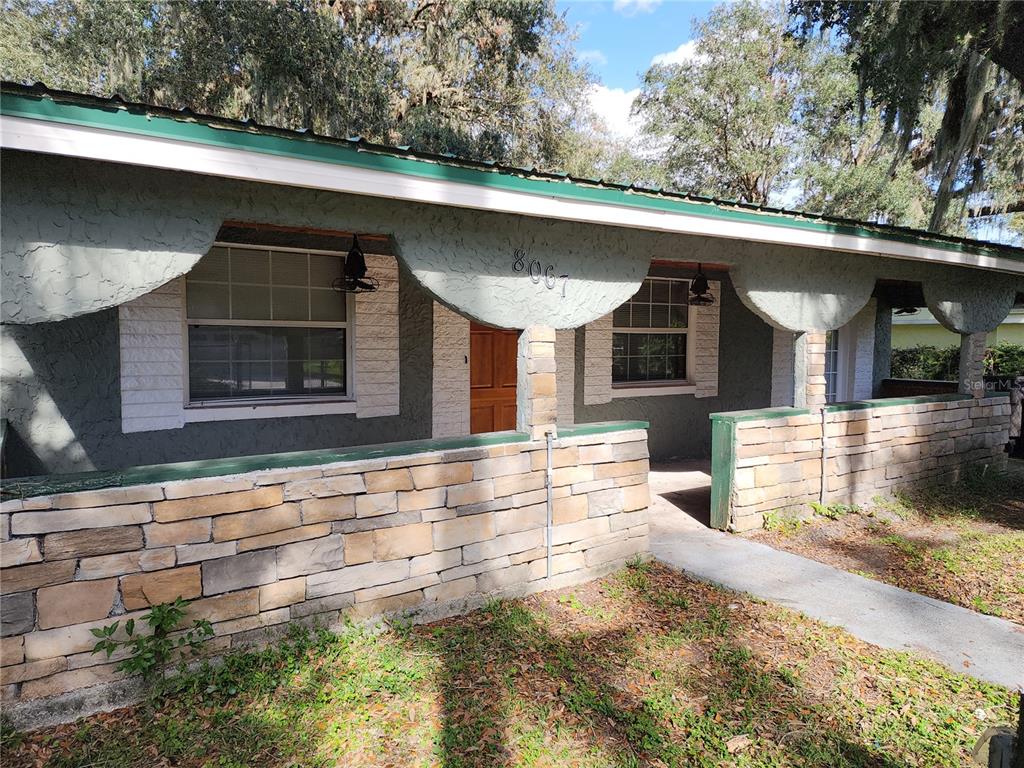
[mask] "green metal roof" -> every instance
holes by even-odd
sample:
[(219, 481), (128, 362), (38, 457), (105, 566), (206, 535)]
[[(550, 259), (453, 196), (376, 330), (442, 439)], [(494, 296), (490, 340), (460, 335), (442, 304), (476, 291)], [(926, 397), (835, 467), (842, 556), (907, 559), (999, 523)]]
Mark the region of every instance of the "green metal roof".
[(105, 98), (5, 82), (0, 91), (0, 115), (55, 122), (353, 167), (545, 196), (786, 228), (909, 243), (968, 254), (996, 256), (1024, 261), (1024, 248), (936, 234), (906, 228), (746, 204), (618, 184), (447, 156), (418, 153), (407, 148), (376, 145), (357, 138), (341, 139), (234, 120), (124, 101), (118, 97)]

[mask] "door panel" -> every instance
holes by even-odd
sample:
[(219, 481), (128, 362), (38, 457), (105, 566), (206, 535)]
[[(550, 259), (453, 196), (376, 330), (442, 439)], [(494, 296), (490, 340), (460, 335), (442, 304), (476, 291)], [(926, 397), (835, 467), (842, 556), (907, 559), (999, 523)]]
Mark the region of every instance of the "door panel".
[(478, 433), (516, 429), (516, 391), (517, 377), (518, 331), (493, 329), (473, 323), (471, 328), (470, 371), (471, 376), (470, 415), (471, 433)]

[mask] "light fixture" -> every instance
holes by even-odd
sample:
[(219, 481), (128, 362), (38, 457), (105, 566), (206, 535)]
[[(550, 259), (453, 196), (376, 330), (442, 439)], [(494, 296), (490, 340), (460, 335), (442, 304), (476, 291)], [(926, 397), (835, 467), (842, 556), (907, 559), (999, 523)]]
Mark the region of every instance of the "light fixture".
[(363, 293), (376, 291), (379, 287), (379, 281), (375, 278), (366, 276), (367, 269), (363, 252), (359, 245), (357, 236), (353, 234), (353, 244), (345, 259), (342, 276), (334, 280), (332, 286), (336, 291), (350, 293)]
[(894, 315), (899, 316), (906, 316), (915, 315), (919, 313), (920, 309), (916, 307), (910, 306), (906, 306), (895, 310)]
[(715, 298), (710, 292), (709, 284), (707, 279), (702, 270), (702, 264), (698, 264), (698, 270), (696, 275), (690, 283), (689, 295), (689, 304), (696, 306), (707, 306), (715, 303)]

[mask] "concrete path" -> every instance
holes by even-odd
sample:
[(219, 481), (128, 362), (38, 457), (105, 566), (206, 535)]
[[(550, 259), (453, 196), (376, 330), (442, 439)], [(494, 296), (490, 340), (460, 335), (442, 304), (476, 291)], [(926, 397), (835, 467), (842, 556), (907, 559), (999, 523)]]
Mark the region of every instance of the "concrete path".
[(957, 672), (1018, 689), (1024, 689), (1024, 630), (1015, 624), (865, 578), (731, 534), (710, 530), (698, 522), (703, 491), (710, 478), (704, 465), (692, 464), (651, 469), (651, 549), (656, 558), (697, 578), (785, 606), (845, 630), (865, 641), (886, 648), (913, 651), (931, 658)]

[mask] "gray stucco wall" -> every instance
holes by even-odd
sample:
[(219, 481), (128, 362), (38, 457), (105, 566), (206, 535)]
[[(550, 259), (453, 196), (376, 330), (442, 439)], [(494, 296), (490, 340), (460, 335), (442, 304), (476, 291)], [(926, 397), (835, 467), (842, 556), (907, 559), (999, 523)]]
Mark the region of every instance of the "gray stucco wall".
[(891, 376), (892, 336), (892, 305), (887, 301), (879, 297), (876, 306), (876, 317), (874, 337), (875, 343), (874, 349), (872, 393), (874, 397), (879, 397), (883, 380)]
[(2, 326), (3, 361), (2, 394), (4, 413), (14, 434), (7, 450), (7, 472), (12, 476), (119, 468), (136, 465), (376, 443), (431, 437), (432, 300), (403, 269), (400, 276), (401, 415), (358, 420), (354, 415), (317, 416), (185, 424), (182, 429), (126, 434), (121, 432), (117, 309), (109, 309), (54, 323)]
[(768, 407), (771, 399), (772, 328), (748, 309), (738, 298), (728, 275), (708, 272), (709, 279), (722, 281), (720, 315), (719, 396), (699, 399), (691, 395), (678, 395), (617, 399), (607, 404), (585, 405), (583, 401), (583, 331), (579, 329), (576, 344), (576, 388), (575, 415), (577, 424), (597, 421), (642, 419), (650, 422), (648, 437), (650, 454), (654, 460), (673, 458), (700, 458), (710, 456), (711, 432), (710, 414), (716, 412)]

